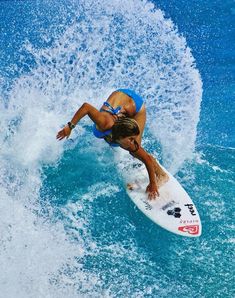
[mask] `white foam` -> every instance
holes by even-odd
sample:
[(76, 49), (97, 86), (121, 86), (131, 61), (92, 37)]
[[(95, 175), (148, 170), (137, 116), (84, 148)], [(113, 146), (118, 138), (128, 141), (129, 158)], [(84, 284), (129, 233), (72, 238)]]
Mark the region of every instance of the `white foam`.
[[(43, 176), (42, 169), (43, 165), (54, 164), (59, 160), (64, 150), (63, 143), (55, 140), (58, 129), (70, 119), (73, 114), (85, 100), (98, 107), (109, 94), (118, 87), (129, 87), (134, 89), (144, 97), (148, 110), (148, 127), (152, 127), (152, 137), (146, 136), (151, 146), (151, 138), (160, 140), (165, 161), (172, 170), (177, 169), (193, 150), (199, 113), (202, 88), (199, 74), (195, 67), (193, 58), (184, 38), (180, 36), (172, 22), (164, 19), (163, 13), (147, 1), (93, 1), (87, 0), (77, 3), (77, 11), (73, 11), (79, 18), (60, 35), (52, 37), (56, 40), (50, 48), (39, 49), (29, 42), (24, 43), (25, 49), (35, 62), (35, 66), (27, 65), (32, 71), (28, 74), (20, 74), (15, 81), (7, 100), (1, 106), (0, 125), (0, 179), (1, 193), (0, 210), (1, 248), (0, 253), (2, 274), (0, 279), (1, 293), (5, 297), (76, 297), (77, 293), (85, 293), (94, 297), (112, 295), (103, 290), (102, 282), (92, 273), (85, 273), (75, 258), (83, 256), (85, 252), (83, 239), (74, 244), (65, 226), (66, 220), (52, 224), (49, 219), (39, 217), (41, 209), (39, 202)], [(88, 119), (84, 120), (78, 126), (73, 136), (79, 137), (83, 135), (86, 125), (92, 125)], [(71, 223), (72, 209), (67, 208), (64, 214)], [(107, 196), (110, 191), (118, 191), (114, 186), (109, 186), (102, 195)], [(87, 236), (86, 219), (77, 228), (82, 229)], [(91, 200), (94, 189), (90, 188), (87, 198)], [(63, 8), (69, 13), (70, 7), (66, 1)], [(94, 248), (95, 244), (88, 238), (89, 245)], [(66, 269), (70, 268), (71, 274), (66, 274)]]
[[(62, 224), (51, 224), (34, 214), (18, 201), (11, 199), (1, 188), (1, 196), (0, 205), (1, 215), (0, 219), (1, 235), (1, 248), (0, 253), (1, 273), (0, 284), (2, 297), (17, 297), (21, 298), (28, 297), (64, 297), (65, 293), (67, 297), (77, 297), (76, 287), (70, 280), (71, 276), (67, 276), (66, 269), (74, 270), (76, 264), (74, 256), (78, 258), (83, 256), (83, 251), (76, 244), (71, 242), (66, 233)], [(84, 273), (79, 269), (79, 264), (77, 264), (77, 276), (88, 288), (89, 282), (85, 282), (86, 278)], [(98, 280), (94, 277), (93, 282)], [(63, 284), (67, 284), (66, 289)], [(62, 283), (61, 285), (58, 280)]]

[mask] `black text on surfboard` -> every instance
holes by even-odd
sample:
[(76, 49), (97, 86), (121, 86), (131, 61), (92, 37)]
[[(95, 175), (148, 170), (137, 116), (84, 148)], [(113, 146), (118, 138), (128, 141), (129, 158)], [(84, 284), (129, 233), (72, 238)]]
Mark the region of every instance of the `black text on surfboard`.
[(194, 211), (193, 204), (185, 204), (184, 206), (188, 207), (189, 211), (190, 211), (191, 215), (196, 216), (195, 209)]

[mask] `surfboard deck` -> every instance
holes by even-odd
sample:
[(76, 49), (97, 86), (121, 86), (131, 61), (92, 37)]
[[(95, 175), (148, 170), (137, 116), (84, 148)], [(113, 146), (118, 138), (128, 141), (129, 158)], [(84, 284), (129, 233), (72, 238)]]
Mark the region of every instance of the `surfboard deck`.
[(169, 180), (159, 188), (159, 194), (161, 195), (154, 200), (149, 200), (146, 192), (146, 188), (149, 183), (148, 173), (144, 165), (137, 162), (127, 168), (122, 169), (122, 173), (124, 173), (124, 178), (126, 185), (130, 184), (133, 188), (127, 187), (126, 190), (130, 198), (141, 211), (151, 220), (163, 228), (178, 235), (189, 237), (199, 237), (202, 231), (202, 227), (199, 214), (192, 200), (184, 189), (176, 179), (162, 166), (163, 170), (168, 174)]

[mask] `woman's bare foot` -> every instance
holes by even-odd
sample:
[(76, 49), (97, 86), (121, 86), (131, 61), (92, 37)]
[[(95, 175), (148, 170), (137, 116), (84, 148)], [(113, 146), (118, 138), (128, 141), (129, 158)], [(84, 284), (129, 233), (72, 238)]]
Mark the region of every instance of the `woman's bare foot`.
[(127, 185), (127, 189), (130, 190), (134, 190), (134, 184), (128, 183)]
[(141, 182), (137, 180), (136, 179), (133, 183), (129, 183), (126, 185), (128, 190), (134, 190), (141, 189)]

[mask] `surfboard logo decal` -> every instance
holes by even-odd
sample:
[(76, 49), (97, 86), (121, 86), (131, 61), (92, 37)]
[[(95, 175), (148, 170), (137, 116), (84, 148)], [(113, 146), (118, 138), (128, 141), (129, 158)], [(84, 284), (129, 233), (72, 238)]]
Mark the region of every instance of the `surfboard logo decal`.
[(184, 226), (178, 227), (178, 230), (184, 232), (186, 232), (190, 234), (195, 235), (199, 234), (199, 225), (187, 225), (189, 226)]
[(169, 202), (161, 208), (161, 209), (165, 211), (167, 209), (171, 207), (177, 203), (173, 200)]
[(196, 215), (193, 204), (185, 204), (184, 206), (188, 207), (189, 210), (192, 216), (196, 216)]
[(152, 210), (153, 208), (149, 203), (144, 200), (143, 202), (145, 205), (145, 209), (148, 210)]
[(176, 218), (180, 218), (181, 217), (181, 213), (179, 212), (181, 212), (181, 208), (177, 207), (172, 210), (168, 210), (167, 213), (168, 215), (172, 215)]

